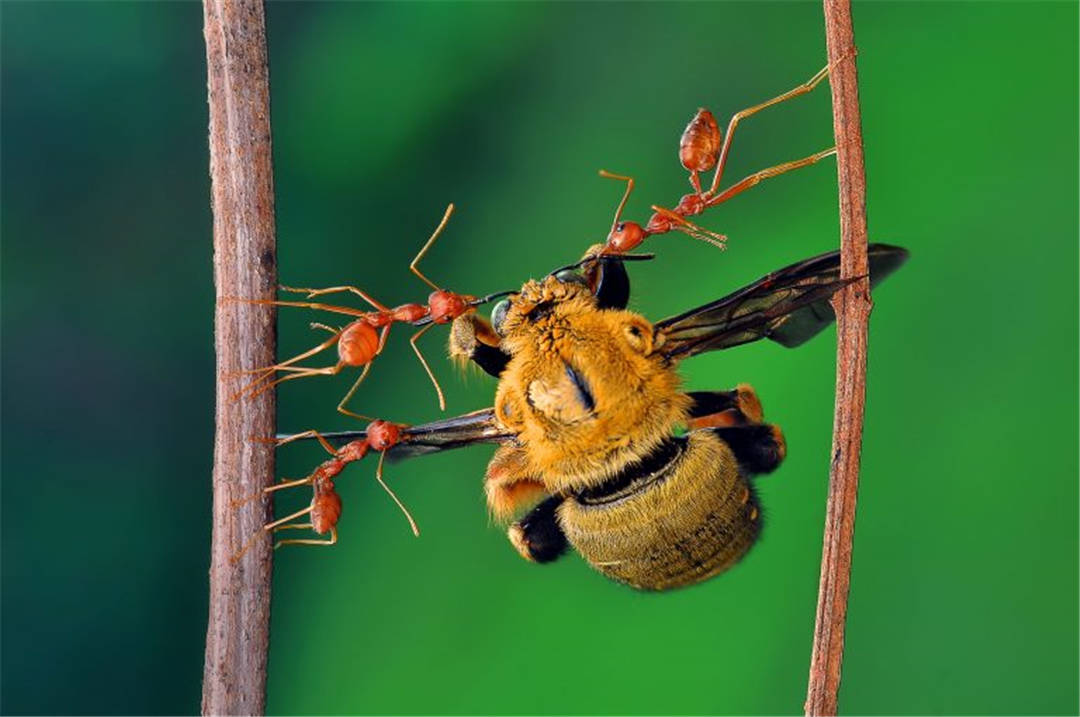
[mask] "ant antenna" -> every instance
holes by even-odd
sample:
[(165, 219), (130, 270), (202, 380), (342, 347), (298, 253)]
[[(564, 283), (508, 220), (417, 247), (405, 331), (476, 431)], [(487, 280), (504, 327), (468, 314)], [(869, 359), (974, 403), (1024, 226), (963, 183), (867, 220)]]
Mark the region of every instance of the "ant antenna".
[(611, 232), (615, 232), (618, 226), (622, 212), (634, 187), (634, 180), (630, 177), (611, 173), (602, 169), (598, 172), (601, 177), (614, 179), (627, 182), (627, 187), (623, 197), (617, 208), (613, 222)]
[(454, 203), (449, 204), (441, 221), (429, 239), (411, 263), (409, 269), (419, 278), (436, 291), (441, 291), (440, 287), (427, 278), (424, 274), (420, 272), (417, 266), (442, 232), (449, 220), (454, 210)]

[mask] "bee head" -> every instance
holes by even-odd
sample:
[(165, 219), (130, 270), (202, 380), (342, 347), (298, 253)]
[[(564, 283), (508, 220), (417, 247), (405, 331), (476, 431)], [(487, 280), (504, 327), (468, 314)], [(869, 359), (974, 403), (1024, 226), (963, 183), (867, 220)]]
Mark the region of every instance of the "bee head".
[(596, 300), (585, 284), (549, 277), (539, 282), (529, 282), (507, 305), (498, 325), (503, 338), (501, 347), (512, 356), (501, 378), (496, 398), (496, 416), (508, 429), (517, 432), (536, 472), (555, 484), (548, 488), (582, 487), (601, 481), (652, 448), (685, 417), (685, 398), (679, 393), (677, 376), (656, 349), (654, 327), (640, 315), (625, 310), (598, 310)]

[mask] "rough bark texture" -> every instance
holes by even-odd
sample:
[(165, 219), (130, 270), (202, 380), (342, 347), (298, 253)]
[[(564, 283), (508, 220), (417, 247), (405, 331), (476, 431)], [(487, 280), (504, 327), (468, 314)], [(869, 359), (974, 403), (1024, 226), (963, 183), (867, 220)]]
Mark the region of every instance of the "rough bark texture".
[[(836, 715), (842, 664), (864, 412), (868, 321), (872, 306), (868, 279), (863, 278), (837, 293), (832, 302), (837, 316), (838, 351), (833, 443), (818, 603), (805, 711), (807, 715)], [(841, 277), (868, 276), (864, 161), (850, 0), (823, 0), (830, 67), (838, 171), (841, 238)]]
[(262, 0), (204, 0), (204, 9), (208, 72), (210, 163), (214, 225), (214, 265), (217, 299), (215, 322), (217, 383), (216, 428), (213, 479), (213, 531), (210, 576), (210, 606), (205, 659), (202, 714), (251, 715), (264, 713), (267, 651), (269, 631), (271, 560), (270, 540), (259, 538), (238, 562), (230, 560), (270, 517), (270, 502), (262, 498), (238, 507), (233, 501), (255, 494), (274, 480), (274, 447), (250, 439), (275, 435), (275, 396), (271, 390), (252, 400), (235, 401), (238, 371), (272, 364), (275, 353), (275, 314), (272, 308), (222, 299), (226, 297), (273, 298), (277, 281), (265, 23)]

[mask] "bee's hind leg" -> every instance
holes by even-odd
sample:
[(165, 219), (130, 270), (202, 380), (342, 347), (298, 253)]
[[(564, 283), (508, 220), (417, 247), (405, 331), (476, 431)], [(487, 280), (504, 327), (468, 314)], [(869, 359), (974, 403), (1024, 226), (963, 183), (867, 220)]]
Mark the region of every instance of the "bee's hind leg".
[(730, 391), (692, 392), (686, 394), (693, 400), (689, 412), (690, 420), (687, 428), (691, 429), (724, 426), (743, 425), (749, 423), (760, 423), (763, 418), (763, 411), (756, 393), (749, 384), (740, 384)]
[(543, 563), (552, 562), (566, 552), (569, 543), (558, 522), (556, 510), (563, 501), (562, 497), (554, 496), (543, 501), (521, 519), (511, 524), (508, 533), (509, 540), (522, 557), (532, 562)]
[(747, 424), (709, 428), (731, 448), (740, 465), (747, 473), (753, 474), (770, 473), (778, 467), (786, 455), (786, 442), (779, 427), (771, 424)]

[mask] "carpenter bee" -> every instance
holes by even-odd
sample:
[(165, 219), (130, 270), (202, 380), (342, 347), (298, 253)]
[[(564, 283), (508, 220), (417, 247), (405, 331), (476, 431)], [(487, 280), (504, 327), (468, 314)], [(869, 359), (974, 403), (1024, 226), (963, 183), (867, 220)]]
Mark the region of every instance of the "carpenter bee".
[[(739, 560), (753, 545), (761, 530), (761, 510), (749, 478), (775, 470), (786, 455), (781, 428), (764, 422), (761, 404), (752, 388), (744, 383), (728, 391), (683, 392), (676, 369), (679, 362), (696, 354), (765, 339), (793, 348), (812, 338), (834, 320), (829, 297), (849, 281), (839, 278), (839, 254), (833, 251), (786, 267), (716, 301), (656, 323), (626, 309), (630, 283), (623, 263), (628, 257), (595, 257), (532, 281), (494, 307), (490, 323), (470, 313), (453, 321), (450, 355), (473, 362), (499, 379), (493, 408), (405, 430), (409, 439), (390, 449), (389, 458), (407, 457), (480, 442), (499, 443), (483, 483), (492, 515), (509, 522), (508, 538), (522, 557), (541, 564), (555, 560), (571, 546), (593, 567), (609, 577), (642, 590), (663, 590), (697, 583), (718, 574)], [(872, 285), (886, 277), (907, 259), (906, 249), (876, 243), (869, 248)], [(361, 431), (327, 435), (336, 440), (356, 438)]]

